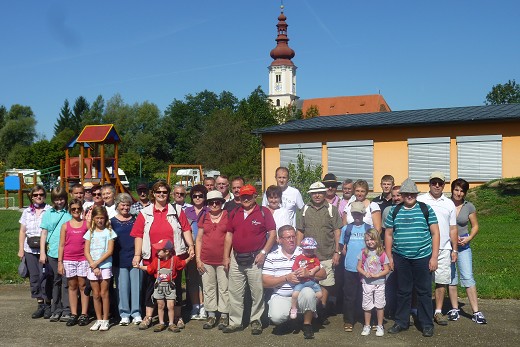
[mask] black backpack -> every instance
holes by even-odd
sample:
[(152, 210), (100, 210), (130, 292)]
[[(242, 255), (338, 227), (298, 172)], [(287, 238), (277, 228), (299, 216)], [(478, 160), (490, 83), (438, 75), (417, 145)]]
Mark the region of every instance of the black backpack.
[[(425, 218), (428, 224), (429, 212), (427, 204), (419, 201), (417, 201), (423, 214)], [(403, 203), (397, 204), (393, 211), (392, 216), (392, 220), (395, 221), (396, 216), (403, 206)]]

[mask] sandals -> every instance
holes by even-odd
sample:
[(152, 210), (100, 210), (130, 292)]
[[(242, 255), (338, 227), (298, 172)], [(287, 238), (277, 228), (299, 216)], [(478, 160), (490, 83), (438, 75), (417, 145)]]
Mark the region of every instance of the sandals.
[(139, 325), (139, 330), (144, 330), (148, 329), (151, 325), (152, 321), (152, 318), (147, 316), (146, 316)]
[(291, 319), (295, 319), (297, 318), (297, 314), (298, 312), (297, 308), (291, 308), (290, 311), (290, 317)]
[(81, 314), (78, 319), (78, 325), (81, 326), (85, 326), (89, 324), (89, 316), (85, 314)]
[(77, 324), (78, 322), (78, 315), (71, 315), (69, 319), (67, 320), (66, 325), (67, 326), (73, 326)]
[(347, 332), (353, 332), (353, 325), (349, 323), (344, 323), (344, 331)]

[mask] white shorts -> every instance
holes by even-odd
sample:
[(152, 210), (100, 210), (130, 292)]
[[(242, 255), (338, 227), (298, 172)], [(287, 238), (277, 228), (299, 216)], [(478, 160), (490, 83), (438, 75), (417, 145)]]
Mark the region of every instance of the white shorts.
[(92, 281), (109, 279), (112, 277), (112, 273), (111, 268), (107, 268), (101, 269), (101, 273), (99, 277), (94, 274), (93, 270), (89, 267), (88, 271), (87, 278)]
[(442, 249), (439, 251), (438, 262), (438, 267), (434, 274), (433, 280), (437, 284), (451, 284), (451, 249)]

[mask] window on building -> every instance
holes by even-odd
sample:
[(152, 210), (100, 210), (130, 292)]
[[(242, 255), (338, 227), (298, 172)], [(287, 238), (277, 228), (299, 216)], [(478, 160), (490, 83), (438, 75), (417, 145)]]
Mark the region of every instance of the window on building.
[(435, 171), (440, 171), (444, 173), (447, 180), (449, 180), (450, 170), (450, 137), (435, 137), (433, 138), (412, 138), (408, 139), (408, 165), (409, 177), (416, 182), (428, 182), (431, 173)]
[(277, 99), (276, 102), (276, 106), (281, 106), (281, 104), (280, 99)]
[(458, 177), (462, 178), (470, 182), (483, 182), (502, 177), (502, 135), (487, 135), (483, 136), (460, 136), (456, 138), (457, 143)]
[(281, 76), (280, 74), (276, 74), (275, 77), (275, 81), (276, 83), (280, 83), (281, 81)]
[(291, 163), (296, 165), (297, 161), (297, 157), (300, 152), (304, 155), (305, 164), (318, 165), (322, 165), (322, 146), (321, 142), (316, 142), (314, 143), (286, 144), (280, 144), (280, 166), (284, 166), (287, 167)]
[(329, 142), (327, 143), (328, 153), (328, 172), (336, 175), (339, 182), (347, 178), (354, 180), (363, 179), (367, 181), (371, 189), (373, 189), (373, 140), (366, 140), (364, 141), (347, 141)]

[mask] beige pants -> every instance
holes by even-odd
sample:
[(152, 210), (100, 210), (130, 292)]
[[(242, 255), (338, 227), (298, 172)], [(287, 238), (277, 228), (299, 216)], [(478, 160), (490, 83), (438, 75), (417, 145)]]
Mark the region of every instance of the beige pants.
[(201, 275), (203, 287), (204, 303), (206, 311), (211, 312), (219, 311), (221, 313), (228, 313), (229, 309), (228, 276), (224, 269), (224, 266), (219, 266), (204, 264), (205, 272)]
[(252, 304), (250, 321), (260, 320), (264, 310), (262, 272), (262, 268), (254, 264), (248, 267), (238, 265), (232, 251), (229, 273), (229, 310), (230, 326), (236, 326), (241, 325), (244, 308), (244, 295), (246, 283), (249, 286), (252, 298)]

